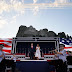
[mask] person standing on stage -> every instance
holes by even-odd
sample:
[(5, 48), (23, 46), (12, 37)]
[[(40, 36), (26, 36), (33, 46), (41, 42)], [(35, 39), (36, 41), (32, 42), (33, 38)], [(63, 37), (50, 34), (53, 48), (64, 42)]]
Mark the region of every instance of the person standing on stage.
[(35, 58), (36, 56), (38, 60), (41, 58), (40, 49), (39, 43), (38, 45), (37, 43), (36, 49)]
[(1, 43), (0, 48), (0, 72), (4, 72), (5, 70), (5, 65), (6, 64), (2, 63), (3, 59), (5, 59), (5, 54), (2, 50), (3, 46)]
[(34, 47), (32, 42), (31, 45), (29, 52), (30, 50), (30, 59), (34, 59), (34, 51), (35, 53)]
[(61, 69), (59, 70), (63, 69), (62, 72), (67, 72), (66, 60), (67, 62), (66, 57), (67, 55), (65, 50), (64, 49), (65, 45), (61, 44), (60, 45), (60, 49), (59, 47), (60, 51), (59, 53), (55, 48), (56, 56), (58, 56), (59, 59), (63, 61), (62, 65), (60, 67)]

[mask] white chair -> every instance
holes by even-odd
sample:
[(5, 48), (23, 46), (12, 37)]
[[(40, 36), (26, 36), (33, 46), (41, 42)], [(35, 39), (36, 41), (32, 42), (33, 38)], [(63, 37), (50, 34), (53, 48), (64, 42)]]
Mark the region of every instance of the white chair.
[(70, 72), (70, 70), (68, 69), (72, 68), (72, 65), (68, 65), (67, 67), (67, 71)]
[(6, 71), (10, 70), (10, 72), (12, 72), (12, 68), (10, 67), (8, 67), (6, 66), (5, 72), (8, 72)]

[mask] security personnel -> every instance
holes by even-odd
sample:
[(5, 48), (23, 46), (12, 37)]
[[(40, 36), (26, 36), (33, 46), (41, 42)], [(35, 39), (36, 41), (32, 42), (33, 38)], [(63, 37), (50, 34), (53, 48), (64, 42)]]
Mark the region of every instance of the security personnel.
[[(63, 71), (61, 72), (67, 72), (67, 69), (66, 60), (67, 62), (66, 57), (67, 55), (65, 50), (64, 49), (65, 45), (61, 44), (60, 45), (60, 52), (59, 52), (55, 49), (56, 54), (58, 57), (60, 62), (59, 66), (60, 68), (59, 69)], [(59, 71), (58, 70), (58, 72), (59, 72)]]
[(1, 43), (0, 48), (0, 72), (4, 72), (5, 70), (5, 65), (4, 61), (3, 61), (5, 57), (5, 53), (2, 51), (3, 45)]

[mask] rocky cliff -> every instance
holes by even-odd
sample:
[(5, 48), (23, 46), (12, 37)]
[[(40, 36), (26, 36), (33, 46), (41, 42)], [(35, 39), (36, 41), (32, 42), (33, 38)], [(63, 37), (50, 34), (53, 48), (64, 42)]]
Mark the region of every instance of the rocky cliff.
[(61, 32), (57, 34), (56, 33), (52, 31), (48, 31), (48, 29), (42, 29), (38, 31), (39, 30), (36, 30), (33, 26), (27, 27), (22, 25), (19, 27), (18, 34), (17, 32), (16, 37), (55, 37), (68, 38), (72, 38), (71, 36), (67, 35), (63, 32)]

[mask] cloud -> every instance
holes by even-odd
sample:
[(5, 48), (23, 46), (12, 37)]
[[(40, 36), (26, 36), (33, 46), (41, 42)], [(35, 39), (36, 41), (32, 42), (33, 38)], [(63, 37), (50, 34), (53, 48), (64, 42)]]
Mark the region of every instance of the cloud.
[(20, 17), (20, 14), (15, 14), (17, 15), (13, 16), (10, 22), (10, 24), (16, 23), (16, 20), (19, 15)]
[(60, 3), (68, 3), (70, 1), (68, 0), (55, 0), (55, 2)]
[(2, 27), (6, 24), (8, 24), (7, 20), (5, 19), (1, 16), (0, 17), (0, 28), (4, 28)]
[[(9, 1), (5, 0), (0, 0), (0, 14), (2, 14), (4, 12), (9, 12), (13, 10), (19, 13), (24, 14), (24, 13), (26, 9), (29, 10), (34, 10), (35, 13), (34, 14), (36, 14), (38, 10), (39, 9), (47, 9), (51, 8), (49, 9), (54, 8), (59, 8), (68, 6), (72, 6), (72, 3), (69, 3), (69, 0), (55, 0), (54, 2), (46, 3), (37, 3), (38, 0), (33, 0), (33, 3), (27, 3), (29, 4), (25, 3), (24, 4), (24, 0), (7, 0)], [(35, 11), (36, 11), (36, 12), (35, 12)]]
[(22, 0), (22, 3), (24, 3), (24, 0)]
[(38, 14), (36, 13), (39, 12), (39, 8), (40, 7), (36, 6), (35, 7), (33, 10), (34, 15)]
[(33, 3), (36, 3), (37, 1), (38, 0), (33, 0)]
[[(0, 15), (2, 15), (4, 12), (6, 12), (8, 13), (12, 11), (15, 11), (16, 12), (16, 15), (13, 16), (10, 22), (11, 24), (16, 23), (16, 19), (18, 16), (23, 15), (25, 13), (25, 10), (31, 10), (33, 12), (33, 15), (37, 15), (38, 12), (39, 12), (40, 9), (51, 9), (51, 8), (58, 8), (59, 9), (59, 8), (63, 8), (65, 5), (69, 5), (72, 6), (72, 4), (71, 3), (69, 4), (69, 1), (68, 0), (55, 0), (55, 2), (51, 2), (51, 3), (37, 3), (38, 0), (33, 0), (33, 3), (29, 3), (27, 4), (27, 3), (24, 3), (25, 0), (9, 0), (7, 1), (7, 0), (0, 0)], [(7, 19), (3, 18), (0, 17), (0, 28), (2, 28), (4, 25), (7, 24)], [(71, 4), (71, 5), (70, 4)]]
[(2, 12), (4, 11), (9, 12), (10, 10), (10, 5), (7, 4), (6, 1), (0, 1), (0, 14), (4, 13)]
[(23, 4), (24, 0), (21, 1), (23, 2), (16, 0), (11, 0), (8, 2), (5, 0), (1, 0), (0, 3), (0, 14), (2, 14), (4, 12), (9, 12), (13, 10), (17, 12), (24, 13), (24, 5)]

